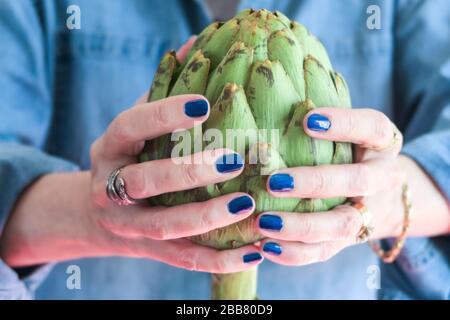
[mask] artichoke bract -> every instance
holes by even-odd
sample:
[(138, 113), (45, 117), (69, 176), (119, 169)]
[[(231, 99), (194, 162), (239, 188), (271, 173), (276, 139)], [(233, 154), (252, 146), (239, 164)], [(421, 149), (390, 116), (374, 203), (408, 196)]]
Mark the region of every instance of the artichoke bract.
[[(306, 135), (303, 129), (304, 116), (311, 110), (326, 106), (350, 108), (351, 104), (348, 87), (342, 76), (334, 71), (324, 46), (302, 25), (289, 19), (280, 12), (247, 9), (225, 23), (214, 22), (200, 33), (183, 63), (179, 64), (174, 51), (169, 52), (162, 58), (151, 87), (148, 100), (153, 101), (175, 95), (192, 93), (205, 95), (211, 106), (210, 116), (203, 125), (174, 135), (167, 135), (147, 142), (138, 160), (145, 161), (172, 157), (180, 137), (192, 139), (191, 148), (186, 149), (177, 156), (190, 154), (201, 150), (207, 146), (203, 133), (212, 128), (223, 135), (222, 144), (215, 147), (229, 147), (241, 153), (246, 162), (245, 169), (239, 177), (226, 182), (195, 189), (161, 195), (148, 200), (151, 205), (173, 206), (196, 201), (203, 201), (225, 194), (238, 191), (247, 192), (255, 199), (257, 213), (268, 211), (304, 212), (325, 211), (344, 202), (346, 198), (310, 199), (282, 199), (271, 197), (266, 190), (267, 175), (279, 169), (289, 167), (348, 163), (352, 162), (352, 150), (350, 144), (313, 139)], [(235, 248), (261, 239), (253, 227), (255, 214), (242, 222), (191, 238), (196, 242), (219, 249)], [(212, 298), (217, 299), (256, 299), (257, 272), (255, 268), (248, 271), (232, 274), (214, 274), (212, 282)]]

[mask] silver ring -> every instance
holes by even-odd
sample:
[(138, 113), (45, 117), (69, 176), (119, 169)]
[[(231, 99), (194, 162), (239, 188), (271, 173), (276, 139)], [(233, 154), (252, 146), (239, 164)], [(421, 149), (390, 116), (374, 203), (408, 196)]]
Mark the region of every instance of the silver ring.
[(125, 186), (125, 182), (123, 178), (119, 177), (120, 172), (122, 168), (118, 168), (113, 171), (109, 176), (107, 180), (106, 187), (106, 191), (108, 198), (118, 205), (123, 206), (133, 205), (138, 203), (138, 201), (132, 198), (127, 194)]

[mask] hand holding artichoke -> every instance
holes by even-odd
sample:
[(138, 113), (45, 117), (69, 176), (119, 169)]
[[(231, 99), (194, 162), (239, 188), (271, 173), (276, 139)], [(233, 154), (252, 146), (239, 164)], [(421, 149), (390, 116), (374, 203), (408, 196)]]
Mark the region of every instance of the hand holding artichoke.
[[(219, 146), (215, 140), (214, 148), (230, 147), (240, 152), (246, 161), (246, 168), (239, 177), (229, 181), (192, 190), (166, 194), (148, 199), (151, 205), (173, 206), (195, 201), (204, 201), (220, 195), (238, 191), (246, 192), (252, 195), (256, 203), (256, 213), (267, 211), (307, 212), (324, 211), (343, 203), (346, 199), (341, 197), (318, 199), (274, 198), (266, 191), (267, 175), (277, 170), (290, 167), (348, 163), (352, 162), (351, 144), (312, 139), (303, 130), (303, 117), (313, 109), (328, 106), (351, 108), (351, 103), (347, 85), (342, 77), (334, 71), (323, 45), (300, 24), (292, 21), (279, 12), (272, 13), (266, 10), (255, 11), (250, 9), (242, 12), (226, 23), (213, 23), (199, 35), (183, 63), (179, 64), (173, 51), (163, 57), (153, 81), (148, 100), (153, 101), (170, 96), (192, 93), (205, 95), (212, 107), (210, 117), (201, 127), (185, 131), (182, 135), (191, 139), (190, 149), (184, 148), (180, 155), (187, 155), (196, 151), (195, 146), (211, 148), (206, 142), (202, 133), (212, 129), (220, 132), (223, 138)], [(196, 242), (219, 249), (234, 248), (260, 240), (262, 236), (254, 232), (254, 218), (250, 219), (191, 238)], [(213, 278), (213, 299), (254, 299), (256, 295), (256, 269), (234, 274), (216, 274)], [(139, 161), (146, 161), (171, 157), (176, 144), (169, 134), (147, 142)]]

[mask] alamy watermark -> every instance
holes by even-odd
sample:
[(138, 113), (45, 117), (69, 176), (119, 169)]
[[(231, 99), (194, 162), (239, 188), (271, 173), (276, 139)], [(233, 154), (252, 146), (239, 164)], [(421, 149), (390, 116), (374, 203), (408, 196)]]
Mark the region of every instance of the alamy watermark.
[(79, 6), (75, 5), (70, 5), (69, 7), (68, 5), (66, 12), (68, 15), (68, 17), (66, 21), (66, 27), (70, 30), (77, 30), (81, 29), (81, 10)]
[(368, 276), (366, 280), (366, 287), (370, 290), (377, 290), (381, 289), (381, 274), (380, 267), (377, 265), (369, 265), (366, 270), (366, 273)]
[(66, 270), (66, 274), (68, 275), (66, 281), (66, 288), (69, 290), (81, 290), (81, 270), (79, 266), (77, 265), (69, 265)]
[(366, 12), (369, 15), (366, 21), (366, 25), (369, 30), (379, 30), (382, 28), (381, 23), (381, 8), (377, 5), (371, 5), (367, 7)]
[(261, 165), (261, 174), (265, 175), (270, 173), (264, 170), (269, 164), (272, 168), (278, 165), (277, 161), (281, 161), (281, 158), (276, 155), (280, 138), (280, 130), (276, 129), (227, 129), (223, 131), (215, 128), (208, 129), (203, 132), (202, 126), (198, 125), (190, 130), (178, 130), (172, 133), (170, 139), (173, 144), (170, 157), (175, 164), (210, 164), (217, 163), (215, 157), (205, 157), (202, 151), (213, 151), (219, 149), (226, 148), (234, 151), (246, 158), (248, 164)]

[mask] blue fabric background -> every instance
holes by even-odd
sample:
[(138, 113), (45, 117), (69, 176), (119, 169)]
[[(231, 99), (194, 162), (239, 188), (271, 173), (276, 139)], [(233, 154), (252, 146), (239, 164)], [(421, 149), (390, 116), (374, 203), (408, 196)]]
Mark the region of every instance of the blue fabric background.
[[(134, 101), (148, 89), (160, 58), (166, 50), (179, 47), (192, 34), (197, 33), (211, 21), (201, 1), (163, 0), (57, 0), (0, 0), (0, 178), (3, 186), (0, 195), (0, 227), (4, 224), (17, 198), (23, 189), (39, 176), (52, 172), (69, 171), (89, 168), (88, 148), (119, 112), (133, 105)], [(354, 106), (376, 108), (386, 113), (405, 134), (407, 141), (404, 152), (418, 161), (433, 178), (446, 196), (450, 200), (450, 5), (446, 0), (425, 1), (357, 0), (248, 1), (243, 0), (239, 7), (277, 9), (307, 26), (326, 46), (334, 66), (348, 80)], [(381, 266), (381, 290), (368, 289), (368, 268), (379, 263), (366, 244), (348, 248), (328, 262), (297, 268), (280, 266), (265, 261), (260, 270), (259, 294), (261, 298), (288, 299), (334, 299), (411, 298), (432, 298), (449, 299), (450, 293), (449, 237), (430, 239), (409, 239), (406, 247), (396, 264)], [(65, 262), (41, 268), (25, 279), (19, 279), (16, 273), (0, 262), (0, 298), (77, 299), (193, 299), (209, 297), (209, 275), (181, 270), (153, 261), (112, 257)], [(66, 267), (72, 263), (81, 267), (82, 290), (67, 290), (66, 285)], [(366, 26), (367, 8), (371, 3), (381, 7), (382, 30), (369, 30)], [(82, 30), (66, 29), (67, 7), (73, 3), (81, 8)]]

